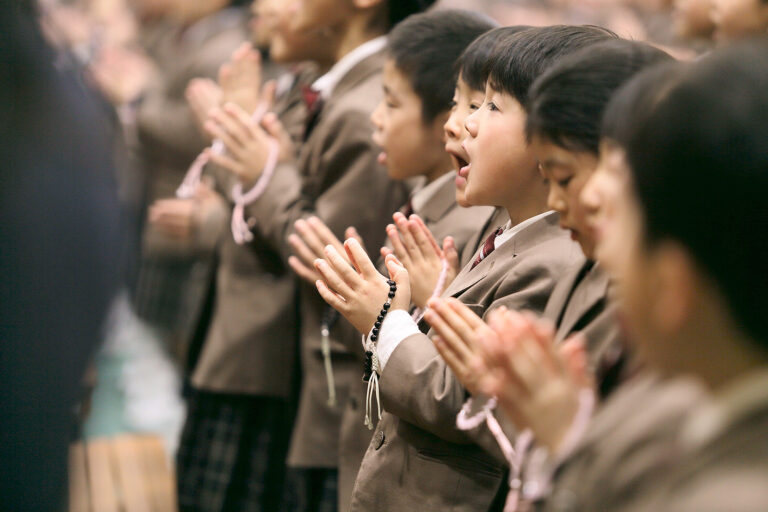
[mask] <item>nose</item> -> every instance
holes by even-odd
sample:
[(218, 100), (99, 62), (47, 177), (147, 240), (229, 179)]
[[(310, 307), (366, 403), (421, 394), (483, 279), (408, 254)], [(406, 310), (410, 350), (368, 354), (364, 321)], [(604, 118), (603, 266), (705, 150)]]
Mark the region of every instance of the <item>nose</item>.
[(563, 215), (567, 210), (567, 204), (558, 190), (556, 190), (555, 186), (550, 182), (549, 190), (547, 198), (547, 203), (549, 208)]
[(475, 111), (466, 118), (464, 126), (467, 131), (471, 137), (475, 138), (478, 134), (478, 128), (479, 128), (476, 115), (480, 111)]
[(444, 131), (448, 139), (452, 139), (457, 140), (461, 139), (462, 126), (458, 119), (456, 111), (452, 112), (443, 126)]
[(383, 114), (382, 113), (384, 104), (384, 100), (381, 100), (373, 111), (370, 116), (370, 120), (372, 124), (376, 130), (381, 131), (383, 126), (382, 119)]

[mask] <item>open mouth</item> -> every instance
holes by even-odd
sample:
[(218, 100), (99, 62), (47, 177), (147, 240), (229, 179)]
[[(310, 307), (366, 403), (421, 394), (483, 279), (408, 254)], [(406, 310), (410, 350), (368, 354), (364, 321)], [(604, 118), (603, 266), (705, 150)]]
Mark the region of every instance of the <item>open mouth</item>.
[(468, 166), (469, 163), (464, 157), (461, 153), (452, 149), (446, 148), (446, 152), (449, 154), (453, 161), (455, 167), (457, 171)]

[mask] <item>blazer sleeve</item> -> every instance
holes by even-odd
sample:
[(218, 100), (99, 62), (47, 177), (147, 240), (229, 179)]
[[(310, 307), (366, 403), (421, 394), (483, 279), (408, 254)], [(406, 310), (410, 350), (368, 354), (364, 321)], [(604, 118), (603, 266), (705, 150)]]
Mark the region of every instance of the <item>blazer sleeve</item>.
[(286, 258), (292, 253), (285, 239), (294, 229), (294, 221), (314, 215), (322, 219), (337, 236), (342, 238), (345, 229), (351, 225), (355, 226), (368, 247), (378, 247), (383, 239), (388, 216), (405, 196), (404, 185), (390, 181), (385, 170), (377, 162), (377, 151), (372, 142), (370, 123), (366, 115), (357, 111), (350, 111), (323, 128), (325, 138), (321, 141), (320, 154), (316, 161), (319, 169), (310, 169), (311, 173), (300, 173), (295, 165), (283, 164), (278, 167), (264, 194), (247, 208), (248, 215), (254, 218), (262, 237)]

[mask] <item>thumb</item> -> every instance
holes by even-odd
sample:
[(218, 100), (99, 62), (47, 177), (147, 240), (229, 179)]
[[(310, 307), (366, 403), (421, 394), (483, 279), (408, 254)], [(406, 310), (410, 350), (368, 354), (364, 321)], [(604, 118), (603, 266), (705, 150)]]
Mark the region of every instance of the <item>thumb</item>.
[(396, 283), (397, 287), (397, 291), (392, 302), (392, 308), (408, 310), (411, 302), (411, 298), (410, 281), (408, 272), (402, 264), (392, 255), (388, 255), (385, 260), (390, 279)]
[(361, 246), (365, 250), (364, 242), (361, 236), (358, 232), (355, 227), (351, 226), (345, 230), (345, 239), (353, 238), (358, 241)]
[(265, 115), (261, 123), (266, 132), (272, 137), (277, 140), (281, 148), (282, 157), (287, 158), (291, 157), (290, 153), (285, 153), (292, 151), (293, 143), (289, 135), (275, 113), (270, 112)]
[(274, 105), (276, 97), (277, 82), (274, 80), (269, 80), (263, 85), (260, 97), (262, 102), (267, 106), (267, 110), (271, 110)]
[(450, 235), (444, 239), (443, 244), (443, 253), (449, 265), (449, 268), (453, 270), (454, 272), (458, 272), (460, 263), (459, 258), (458, 250), (456, 246), (455, 241)]
[(585, 339), (582, 334), (576, 334), (565, 341), (559, 350), (559, 352), (564, 361), (566, 370), (575, 383), (582, 387), (592, 387), (592, 377), (589, 372), (586, 352)]

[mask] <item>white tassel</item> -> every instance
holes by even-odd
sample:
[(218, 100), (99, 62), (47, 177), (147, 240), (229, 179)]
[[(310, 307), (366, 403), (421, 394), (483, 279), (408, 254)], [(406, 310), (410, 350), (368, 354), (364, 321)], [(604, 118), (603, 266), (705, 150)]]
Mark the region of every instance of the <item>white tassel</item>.
[(335, 382), (332, 365), (329, 334), (329, 330), (327, 326), (323, 325), (321, 329), (321, 350), (324, 360), (328, 391), (328, 399), (327, 404), (332, 407), (336, 407), (337, 403), (335, 387)]
[(381, 408), (379, 382), (379, 378), (378, 374), (379, 368), (379, 362), (377, 352), (375, 347), (368, 348), (372, 351), (372, 372), (368, 384), (366, 396), (366, 412), (364, 424), (372, 431), (374, 427), (374, 423), (372, 419), (372, 412), (373, 406), (372, 402), (374, 393), (376, 398), (377, 406), (378, 419), (381, 420)]

